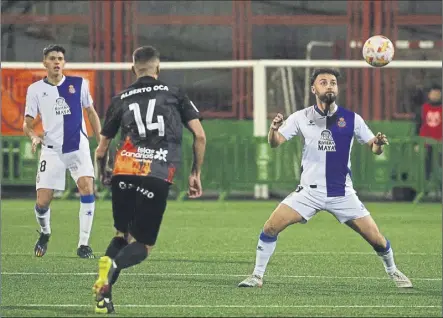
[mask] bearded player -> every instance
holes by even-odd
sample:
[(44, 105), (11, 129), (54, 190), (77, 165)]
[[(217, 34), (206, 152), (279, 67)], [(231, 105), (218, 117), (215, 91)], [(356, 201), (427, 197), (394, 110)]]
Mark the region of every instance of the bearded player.
[(381, 133), (374, 135), (359, 115), (337, 105), (335, 101), (338, 94), (338, 71), (331, 69), (316, 69), (311, 78), (311, 91), (316, 97), (316, 105), (295, 112), (284, 121), (280, 113), (274, 119), (269, 130), (268, 141), (271, 147), (275, 148), (297, 135), (304, 138), (301, 181), (299, 186), (280, 203), (265, 223), (258, 242), (255, 267), (252, 275), (240, 283), (238, 287), (261, 287), (266, 267), (270, 258), (275, 250), (278, 234), (291, 224), (306, 223), (321, 210), (325, 210), (334, 215), (340, 223), (344, 223), (362, 236), (372, 247), (383, 263), (386, 272), (399, 288), (412, 287), (412, 283), (396, 266), (390, 241), (381, 234), (376, 224), (368, 211), (358, 198), (352, 184), (350, 166), (350, 154), (354, 137), (362, 144), (366, 144), (374, 154), (379, 155), (383, 152), (383, 146), (389, 144), (386, 136)]

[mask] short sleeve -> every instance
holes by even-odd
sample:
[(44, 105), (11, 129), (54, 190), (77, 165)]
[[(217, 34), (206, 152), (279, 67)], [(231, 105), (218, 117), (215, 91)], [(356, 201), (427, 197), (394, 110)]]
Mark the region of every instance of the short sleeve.
[(38, 100), (38, 96), (36, 92), (34, 91), (33, 87), (29, 86), (27, 90), (26, 100), (25, 111), (25, 117), (29, 116), (35, 119), (37, 117), (38, 113), (38, 104), (39, 104)]
[(106, 113), (104, 123), (102, 128), (101, 135), (111, 139), (115, 137), (120, 127), (122, 118), (122, 109), (121, 105), (118, 101), (118, 99), (114, 98)]
[(374, 138), (374, 134), (373, 133), (366, 124), (365, 122), (360, 115), (356, 114), (355, 113), (354, 133), (354, 135), (360, 144), (364, 144), (368, 142), (373, 138)]
[(93, 105), (93, 101), (92, 97), (90, 93), (89, 86), (89, 81), (85, 79), (83, 79), (81, 90), (81, 103), (83, 108), (88, 108)]
[(201, 115), (198, 109), (185, 93), (181, 92), (181, 98), (180, 112), (183, 124), (185, 124), (190, 121), (194, 119), (197, 119), (202, 120)]
[(299, 115), (296, 111), (296, 113), (291, 114), (284, 122), (282, 126), (280, 127), (278, 131), (284, 136), (286, 140), (289, 140), (295, 136), (299, 135), (300, 133), (299, 119)]

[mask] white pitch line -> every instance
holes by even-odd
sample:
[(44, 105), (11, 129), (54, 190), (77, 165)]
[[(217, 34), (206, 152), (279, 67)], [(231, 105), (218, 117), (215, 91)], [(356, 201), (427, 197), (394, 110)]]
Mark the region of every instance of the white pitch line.
[[(176, 305), (166, 304), (162, 305), (138, 304), (124, 304), (122, 305), (114, 305), (118, 308), (151, 308), (376, 308), (380, 309), (391, 308), (407, 308), (411, 309), (436, 308), (442, 308), (442, 305), (416, 305), (418, 306), (408, 305), (403, 306), (401, 305)], [(21, 308), (19, 307), (92, 307), (92, 305), (78, 304), (31, 304), (17, 305), (2, 305), (2, 308), (10, 306)]]
[[(237, 254), (246, 255), (255, 254), (255, 250), (253, 249), (250, 251), (233, 251), (215, 252), (205, 251), (155, 251), (154, 255), (160, 254), (169, 255), (234, 255), (239, 255)], [(323, 251), (299, 251), (285, 252), (284, 251), (276, 253), (279, 255), (368, 255), (373, 256), (377, 254), (374, 252), (345, 252)], [(395, 252), (395, 255), (416, 256), (442, 256), (442, 253), (431, 253), (409, 252)], [(5, 252), (7, 253), (2, 253), (2, 256), (33, 256), (33, 253), (29, 252), (18, 253), (16, 252), (11, 253)], [(63, 253), (49, 252), (45, 255), (50, 256), (74, 256), (74, 254), (68, 253)]]
[[(228, 277), (246, 277), (248, 274), (227, 274), (205, 273), (123, 273), (120, 275), (129, 276), (158, 276), (162, 277), (175, 276), (179, 276), (183, 277), (188, 276), (205, 276)], [(75, 272), (71, 273), (67, 272), (56, 272), (52, 273), (44, 272), (2, 272), (1, 275), (16, 276), (93, 276), (98, 274), (95, 272), (80, 272), (82, 273)], [(319, 279), (356, 279), (379, 280), (388, 280), (388, 277), (358, 277), (336, 276), (327, 276), (305, 275), (270, 275), (266, 277), (275, 278), (308, 278)], [(411, 278), (411, 280), (422, 281), (441, 281), (443, 278)]]

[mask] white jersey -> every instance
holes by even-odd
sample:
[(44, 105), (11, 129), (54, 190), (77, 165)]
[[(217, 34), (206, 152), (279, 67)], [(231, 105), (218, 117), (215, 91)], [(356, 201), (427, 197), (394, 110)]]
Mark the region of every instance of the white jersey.
[(49, 83), (46, 78), (33, 83), (28, 87), (26, 99), (26, 103), (25, 116), (29, 116), (36, 118), (39, 113), (41, 117), (44, 133), (43, 143), (47, 147), (63, 153), (69, 153), (80, 149), (80, 144), (89, 143), (87, 138), (85, 122), (83, 116), (83, 109), (92, 106), (93, 101), (89, 91), (88, 81), (81, 77), (67, 76), (63, 76), (62, 80), (56, 86)]
[(279, 132), (288, 140), (295, 136), (299, 135), (304, 138), (304, 144), (302, 156), (301, 177), (301, 186), (315, 188), (319, 191), (326, 193), (328, 197), (335, 197), (347, 195), (351, 193), (355, 193), (351, 178), (351, 165), (350, 156), (354, 135), (361, 144), (366, 143), (372, 139), (374, 135), (360, 116), (354, 112), (338, 106), (331, 112), (326, 115), (316, 106), (312, 106), (291, 114), (279, 129)]

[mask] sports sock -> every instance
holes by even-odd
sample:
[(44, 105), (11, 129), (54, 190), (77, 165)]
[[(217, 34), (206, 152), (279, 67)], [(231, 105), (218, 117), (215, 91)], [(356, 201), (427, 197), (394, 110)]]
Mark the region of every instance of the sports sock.
[(397, 268), (396, 267), (394, 260), (394, 254), (390, 244), (390, 241), (386, 239), (387, 243), (386, 247), (384, 248), (378, 247), (374, 247), (374, 249), (381, 260), (384, 266), (386, 273), (391, 274), (395, 272)]
[(89, 239), (91, 231), (95, 209), (95, 200), (94, 195), (85, 195), (80, 197), (80, 205), (79, 216), (80, 230), (78, 246), (84, 245), (88, 246)]
[(36, 216), (36, 219), (39, 224), (41, 228), (41, 232), (45, 234), (51, 234), (50, 221), (50, 209), (49, 207), (45, 208), (39, 207), (36, 203), (34, 211)]
[(141, 243), (137, 242), (133, 242), (122, 249), (120, 251), (117, 255), (113, 261), (113, 266), (109, 273), (109, 280), (111, 284), (115, 284), (118, 274), (116, 278), (113, 274), (120, 270), (131, 267), (140, 263), (147, 258), (148, 254), (145, 245)]
[(271, 257), (274, 252), (276, 246), (277, 236), (273, 237), (266, 234), (262, 231), (260, 235), (257, 247), (256, 254), (256, 261), (254, 270), (252, 274), (258, 276), (263, 277), (264, 273), (265, 273), (266, 267)]
[[(111, 257), (109, 258), (114, 259), (120, 251), (122, 249), (128, 245), (128, 243), (126, 239), (122, 237), (114, 237), (111, 241), (106, 251), (105, 255)], [(114, 284), (117, 280), (120, 273), (120, 270), (115, 270), (110, 280), (110, 285)]]

